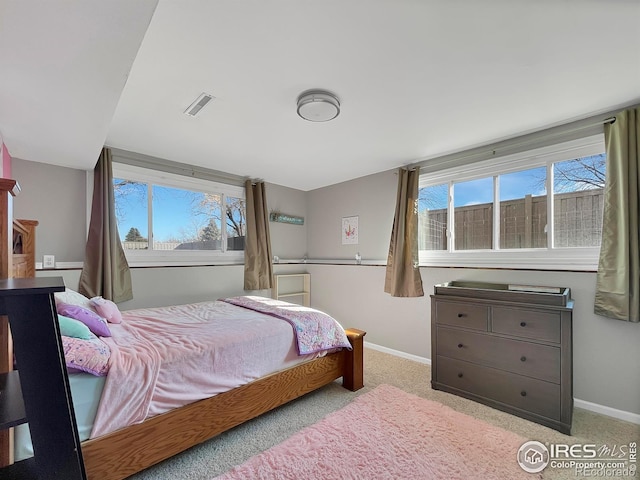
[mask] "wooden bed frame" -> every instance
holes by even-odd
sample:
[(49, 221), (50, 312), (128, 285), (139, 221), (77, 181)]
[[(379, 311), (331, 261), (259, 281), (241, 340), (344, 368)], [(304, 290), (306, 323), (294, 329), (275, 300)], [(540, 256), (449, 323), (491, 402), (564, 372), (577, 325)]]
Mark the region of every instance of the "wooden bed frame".
[(268, 376), (232, 390), (151, 418), (143, 422), (82, 443), (82, 451), (89, 480), (120, 480), (159, 462), (303, 395), (330, 383), (343, 376), (343, 387), (355, 391), (363, 387), (363, 339), (366, 332), (348, 328), (347, 335), (353, 347), (352, 351), (343, 350)]
[[(249, 420), (330, 383), (341, 377), (345, 388), (355, 391), (363, 387), (363, 351), (365, 331), (347, 328), (347, 336), (353, 348), (350, 352), (345, 349), (267, 376), (227, 392), (185, 406), (151, 418), (101, 437), (83, 442), (81, 447), (88, 480), (121, 480)], [(0, 241), (3, 245), (0, 257), (0, 279), (14, 276), (35, 277), (35, 227), (38, 221), (12, 220), (12, 197), (20, 190), (14, 180), (0, 178)], [(5, 317), (0, 317), (0, 372), (10, 368), (12, 354), (10, 334)], [(0, 467), (11, 462), (13, 450), (10, 435), (0, 431)], [(14, 232), (21, 232), (23, 249), (20, 253), (14, 253)]]

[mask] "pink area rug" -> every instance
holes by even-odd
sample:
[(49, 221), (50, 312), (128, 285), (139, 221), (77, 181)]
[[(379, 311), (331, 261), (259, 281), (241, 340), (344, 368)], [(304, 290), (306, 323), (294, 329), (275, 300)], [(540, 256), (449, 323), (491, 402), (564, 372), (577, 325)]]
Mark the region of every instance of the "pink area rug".
[(253, 457), (243, 464), (216, 478), (216, 480), (249, 479), (325, 480), (332, 479), (387, 479), (391, 480), (412, 479), (486, 479), (530, 479), (542, 477), (524, 472), (517, 463), (517, 451), (526, 440), (517, 435), (455, 411), (441, 404), (427, 400), (388, 385), (382, 385), (355, 399), (351, 404), (329, 415), (317, 423), (300, 431), (282, 443)]

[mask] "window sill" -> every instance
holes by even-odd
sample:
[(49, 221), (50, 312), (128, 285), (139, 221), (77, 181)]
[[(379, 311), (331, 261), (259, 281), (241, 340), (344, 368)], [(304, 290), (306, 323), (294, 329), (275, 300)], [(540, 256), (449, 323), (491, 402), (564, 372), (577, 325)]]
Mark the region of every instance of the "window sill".
[(499, 251), (491, 250), (459, 252), (452, 253), (446, 252), (420, 252), (420, 266), (431, 267), (457, 267), (498, 269), (531, 270), (576, 271), (593, 272), (597, 271), (598, 266), (599, 248), (573, 248), (569, 249), (521, 249), (510, 251), (503, 250)]
[(320, 265), (352, 265), (375, 266), (386, 266), (386, 259), (368, 259), (370, 260), (362, 259), (358, 264), (355, 259), (305, 259), (284, 259), (280, 258), (278, 262), (273, 263), (274, 266), (279, 265), (296, 264), (305, 265), (303, 264)]
[(207, 261), (174, 261), (170, 262), (164, 261), (128, 261), (129, 267), (132, 268), (163, 268), (181, 267), (204, 266), (220, 266), (241, 265), (245, 264), (242, 260), (238, 261), (228, 260), (229, 261), (217, 260), (211, 260)]
[(166, 253), (152, 252), (130, 252), (125, 252), (129, 266), (133, 268), (140, 267), (166, 267), (189, 266), (237, 265), (244, 264), (244, 251), (229, 252), (225, 254), (211, 252), (208, 254), (195, 251), (187, 251)]

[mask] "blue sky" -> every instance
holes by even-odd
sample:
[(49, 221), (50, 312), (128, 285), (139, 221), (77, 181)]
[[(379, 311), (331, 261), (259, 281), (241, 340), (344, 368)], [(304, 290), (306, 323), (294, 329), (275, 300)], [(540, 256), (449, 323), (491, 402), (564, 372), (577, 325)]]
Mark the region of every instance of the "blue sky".
[[(544, 180), (546, 176), (545, 166), (534, 169), (507, 174), (500, 176), (500, 201), (522, 198), (527, 194), (540, 195), (545, 194)], [(493, 177), (485, 177), (480, 179), (454, 184), (454, 207), (486, 203), (491, 203), (493, 199)], [(429, 206), (432, 209), (447, 208), (446, 188), (438, 188), (433, 190), (438, 192), (436, 196), (432, 197), (432, 201)]]
[[(180, 239), (185, 235), (195, 234), (198, 228), (204, 226), (207, 220), (204, 216), (197, 216), (193, 215), (193, 209), (205, 194), (165, 187), (154, 186), (153, 210), (154, 214), (154, 241), (165, 241), (176, 238)], [(137, 228), (143, 237), (148, 238), (147, 201), (146, 187), (130, 187), (126, 200), (121, 196), (115, 200), (121, 204), (121, 213), (118, 217), (118, 226), (120, 238), (124, 239), (131, 228)]]

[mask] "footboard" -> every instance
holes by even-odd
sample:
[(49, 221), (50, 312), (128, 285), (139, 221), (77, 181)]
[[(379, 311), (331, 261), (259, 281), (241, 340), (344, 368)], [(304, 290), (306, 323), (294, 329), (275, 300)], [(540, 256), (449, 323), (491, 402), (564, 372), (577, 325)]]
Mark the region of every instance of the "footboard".
[(182, 407), (96, 439), (82, 442), (82, 451), (89, 480), (120, 480), (159, 462), (303, 395), (330, 383), (343, 376), (343, 386), (353, 392), (363, 387), (363, 344), (365, 332), (357, 329), (347, 329), (347, 335), (354, 350), (343, 350), (265, 377), (227, 392)]

